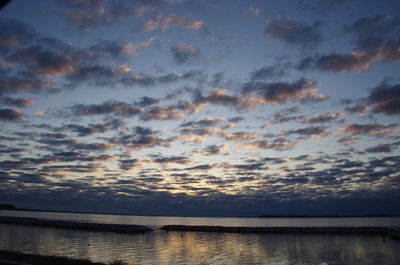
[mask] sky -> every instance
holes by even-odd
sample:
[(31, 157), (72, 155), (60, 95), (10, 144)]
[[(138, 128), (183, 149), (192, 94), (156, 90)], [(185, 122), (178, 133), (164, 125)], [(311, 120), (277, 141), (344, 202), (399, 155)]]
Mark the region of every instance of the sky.
[(400, 214), (400, 142), (399, 125), (400, 103), (400, 0), (311, 0), (307, 1), (205, 0), (14, 0), (0, 11), (0, 202), (13, 204), (21, 208), (157, 215), (211, 216), (256, 216), (264, 214), (306, 215), (343, 214)]

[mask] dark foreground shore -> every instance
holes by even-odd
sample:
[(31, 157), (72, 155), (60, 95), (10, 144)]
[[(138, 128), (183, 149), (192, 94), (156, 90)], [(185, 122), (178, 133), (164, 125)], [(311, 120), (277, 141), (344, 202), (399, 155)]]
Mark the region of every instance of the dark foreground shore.
[(78, 222), (66, 221), (52, 220), (32, 218), (22, 217), (8, 217), (0, 217), (0, 223), (18, 225), (26, 225), (39, 226), (60, 228), (93, 231), (109, 232), (122, 233), (127, 233), (132, 234), (143, 233), (152, 231), (152, 229), (144, 226), (138, 225), (109, 224), (92, 223)]

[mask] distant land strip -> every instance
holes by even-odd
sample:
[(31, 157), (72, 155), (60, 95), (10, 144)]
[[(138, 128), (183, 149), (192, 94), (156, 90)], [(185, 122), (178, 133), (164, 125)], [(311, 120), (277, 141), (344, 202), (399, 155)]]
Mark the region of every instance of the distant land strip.
[(383, 227), (236, 227), (214, 226), (196, 226), (174, 225), (166, 225), (159, 228), (166, 231), (210, 232), (227, 233), (315, 233), (338, 234), (381, 234), (395, 239), (395, 238), (399, 239), (400, 237), (399, 230), (393, 228)]
[(0, 223), (6, 224), (21, 225), (25, 225), (38, 226), (59, 228), (72, 229), (92, 231), (113, 232), (118, 233), (126, 233), (133, 234), (149, 232), (154, 230), (145, 226), (137, 225), (115, 224), (93, 223), (67, 221), (51, 220), (34, 218), (22, 217), (18, 217), (0, 216)]

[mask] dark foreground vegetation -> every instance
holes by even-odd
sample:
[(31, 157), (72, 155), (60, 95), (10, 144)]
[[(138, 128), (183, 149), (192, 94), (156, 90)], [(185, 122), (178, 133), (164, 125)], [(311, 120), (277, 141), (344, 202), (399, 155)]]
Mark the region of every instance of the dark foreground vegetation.
[(127, 233), (132, 234), (143, 233), (152, 231), (152, 229), (144, 226), (138, 225), (109, 224), (91, 223), (78, 222), (68, 221), (50, 220), (33, 218), (21, 217), (9, 217), (5, 216), (0, 218), (0, 223), (10, 224), (17, 225), (26, 225), (39, 226), (59, 228), (74, 229), (80, 230), (95, 231), (109, 232), (122, 233)]
[[(23, 263), (27, 264), (36, 265), (125, 265), (126, 263), (122, 261), (118, 260), (111, 261), (106, 263), (94, 262), (87, 260), (70, 259), (70, 258), (54, 256), (46, 256), (29, 254), (25, 254), (17, 252), (7, 251), (0, 250), (0, 264), (7, 264)], [(10, 261), (9, 263), (6, 262)]]

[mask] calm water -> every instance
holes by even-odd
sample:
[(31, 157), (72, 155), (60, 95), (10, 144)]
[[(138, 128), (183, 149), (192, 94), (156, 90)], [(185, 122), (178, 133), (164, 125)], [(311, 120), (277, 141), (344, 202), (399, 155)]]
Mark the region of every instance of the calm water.
[[(380, 236), (326, 235), (281, 234), (277, 235), (251, 234), (229, 234), (186, 232), (167, 232), (157, 229), (153, 232), (140, 235), (130, 235), (96, 232), (79, 231), (39, 227), (9, 225), (1, 224), (0, 229), (0, 249), (11, 250), (34, 254), (67, 256), (77, 258), (88, 258), (95, 261), (107, 261), (115, 259), (121, 259), (131, 264), (266, 264), (276, 265), (347, 264), (391, 264), (396, 265), (400, 264), (400, 244), (390, 240), (383, 241)], [(54, 219), (74, 220), (128, 224), (141, 224), (157, 227), (166, 224), (229, 225), (258, 226), (281, 226), (288, 225), (316, 226), (359, 225), (400, 226), (400, 218), (262, 218), (207, 218), (161, 217), (75, 214), (55, 213), (0, 211), (0, 215), (27, 216)]]

